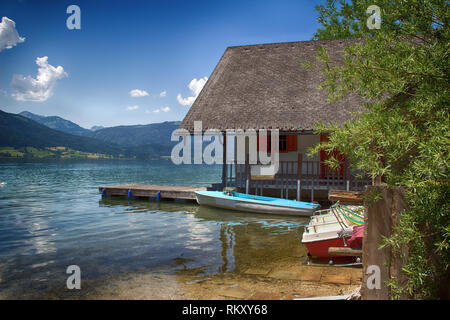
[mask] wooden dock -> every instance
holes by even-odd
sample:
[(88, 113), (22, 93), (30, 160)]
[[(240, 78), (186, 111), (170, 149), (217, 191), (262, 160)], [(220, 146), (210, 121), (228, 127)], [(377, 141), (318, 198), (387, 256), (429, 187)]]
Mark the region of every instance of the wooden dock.
[(99, 186), (99, 192), (104, 196), (121, 196), (137, 198), (145, 198), (161, 200), (188, 200), (195, 201), (195, 191), (207, 190), (207, 187), (181, 186), (171, 186), (153, 185), (131, 184), (126, 185), (104, 186)]

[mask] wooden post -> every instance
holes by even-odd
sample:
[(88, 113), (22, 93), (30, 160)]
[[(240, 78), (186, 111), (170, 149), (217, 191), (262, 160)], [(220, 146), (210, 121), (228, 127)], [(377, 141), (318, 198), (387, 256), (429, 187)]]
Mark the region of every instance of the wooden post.
[(315, 201), (314, 200), (314, 183), (315, 173), (314, 166), (315, 162), (312, 162), (311, 180), (311, 202)]
[(227, 166), (226, 159), (227, 147), (226, 134), (224, 134), (223, 137), (223, 155), (222, 174), (222, 186), (224, 189), (227, 185)]
[(249, 194), (250, 190), (250, 171), (249, 156), (250, 155), (246, 154), (245, 170), (246, 188), (246, 194)]
[(393, 256), (391, 249), (388, 247), (380, 248), (383, 238), (390, 236), (399, 216), (406, 208), (404, 188), (398, 187), (391, 188), (383, 186), (367, 186), (365, 192), (376, 192), (381, 194), (381, 200), (375, 203), (365, 203), (364, 208), (364, 216), (363, 265), (363, 276), (361, 292), (362, 299), (369, 300), (385, 300), (390, 299), (391, 293), (389, 287), (386, 286), (386, 281), (396, 278), (402, 286), (405, 278), (401, 272), (401, 267), (405, 263), (398, 258)]
[(300, 153), (298, 154), (297, 167), (297, 201), (300, 201), (301, 197), (301, 183), (302, 165), (302, 154)]

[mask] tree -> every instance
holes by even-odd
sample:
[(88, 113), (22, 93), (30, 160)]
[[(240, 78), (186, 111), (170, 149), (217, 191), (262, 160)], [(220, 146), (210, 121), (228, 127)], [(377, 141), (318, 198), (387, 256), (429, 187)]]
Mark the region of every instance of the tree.
[[(450, 95), (449, 30), (450, 6), (446, 0), (387, 0), (335, 1), (327, 0), (325, 5), (317, 6), (321, 26), (314, 35), (314, 39), (325, 39), (357, 37), (362, 39), (345, 49), (342, 64), (331, 64), (325, 50), (320, 50), (317, 58), (324, 66), (325, 79), (321, 85), (322, 89), (327, 89), (331, 100), (336, 100), (353, 91), (365, 99), (365, 110), (357, 114), (342, 126), (317, 124), (317, 133), (330, 132), (329, 141), (322, 143), (311, 150), (312, 154), (324, 149), (330, 156), (329, 165), (337, 167), (337, 160), (332, 157), (334, 150), (338, 150), (348, 157), (353, 167), (373, 177), (382, 177), (388, 186), (406, 186), (409, 209), (403, 213), (392, 235), (383, 245), (390, 246), (398, 256), (407, 248), (407, 261), (402, 269), (408, 280), (402, 288), (394, 279), (389, 283), (395, 298), (405, 294), (412, 298), (450, 298), (450, 252), (449, 248), (450, 228), (450, 193), (449, 170), (450, 130)], [(379, 7), (380, 15), (375, 17), (367, 10), (372, 4)], [(381, 22), (379, 29), (372, 28), (374, 20)]]

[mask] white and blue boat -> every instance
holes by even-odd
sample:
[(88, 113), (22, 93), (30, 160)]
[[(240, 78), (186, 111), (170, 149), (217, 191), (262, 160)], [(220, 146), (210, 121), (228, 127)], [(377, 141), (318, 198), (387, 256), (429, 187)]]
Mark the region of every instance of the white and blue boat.
[(310, 216), (314, 214), (314, 212), (320, 208), (320, 204), (270, 197), (266, 197), (240, 193), (232, 191), (196, 191), (195, 193), (198, 204), (232, 210), (259, 213), (296, 216)]

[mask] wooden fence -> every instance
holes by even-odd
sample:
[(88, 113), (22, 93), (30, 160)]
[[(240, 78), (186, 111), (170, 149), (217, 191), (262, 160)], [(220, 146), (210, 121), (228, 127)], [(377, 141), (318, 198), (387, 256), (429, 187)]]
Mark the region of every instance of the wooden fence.
[(258, 194), (263, 194), (264, 189), (274, 189), (280, 191), (280, 197), (284, 198), (288, 196), (290, 190), (296, 190), (298, 200), (302, 190), (310, 190), (311, 198), (314, 199), (314, 190), (327, 190), (334, 189), (339, 190), (356, 191), (363, 190), (365, 185), (370, 184), (370, 179), (358, 179), (355, 173), (350, 171), (347, 162), (340, 162), (340, 169), (334, 170), (330, 169), (323, 161), (303, 160), (300, 154), (297, 161), (280, 161), (279, 165), (279, 169), (273, 179), (252, 179), (250, 172), (250, 164), (244, 164), (228, 163), (225, 171), (227, 175), (225, 183), (227, 187), (235, 187), (245, 189), (247, 193)]

